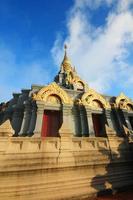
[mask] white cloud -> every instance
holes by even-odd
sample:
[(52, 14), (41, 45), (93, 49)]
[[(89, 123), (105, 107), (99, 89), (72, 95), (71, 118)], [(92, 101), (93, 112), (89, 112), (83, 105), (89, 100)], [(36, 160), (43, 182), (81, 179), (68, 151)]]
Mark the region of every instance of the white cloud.
[[(54, 46), (52, 50), (56, 63), (61, 62), (62, 56), (62, 48), (64, 43), (67, 43), (69, 47), (68, 53), (72, 61), (80, 75), (87, 81), (90, 86), (101, 92), (106, 92), (110, 91), (110, 87), (112, 83), (117, 84), (121, 87), (123, 85), (129, 85), (133, 79), (131, 73), (130, 73), (132, 66), (128, 65), (128, 67), (121, 69), (121, 63), (125, 64), (125, 60), (130, 53), (128, 50), (128, 45), (133, 43), (133, 14), (131, 8), (133, 1), (131, 0), (123, 0), (119, 1), (111, 0), (76, 0), (74, 5), (70, 11), (68, 15), (67, 22), (66, 26), (68, 34), (62, 43), (59, 37), (55, 42)], [(110, 7), (110, 10), (106, 19), (106, 22), (103, 26), (95, 27), (88, 17), (89, 10), (84, 9), (88, 7), (92, 9), (97, 9), (104, 4), (103, 3)], [(126, 78), (122, 74), (127, 74)]]
[(77, 8), (82, 9), (80, 8), (84, 9), (82, 8), (88, 7), (92, 9), (96, 9), (103, 4), (107, 4), (105, 5), (109, 6), (115, 2), (117, 0), (75, 0), (75, 3), (74, 8), (77, 9)]
[(131, 6), (132, 8), (133, 4), (133, 0), (119, 0), (118, 7), (118, 11), (122, 12), (127, 10), (130, 9)]

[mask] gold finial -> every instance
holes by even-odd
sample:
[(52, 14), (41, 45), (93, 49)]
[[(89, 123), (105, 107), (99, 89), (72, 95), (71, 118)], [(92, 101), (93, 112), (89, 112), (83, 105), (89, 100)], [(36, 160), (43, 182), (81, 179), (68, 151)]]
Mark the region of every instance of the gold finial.
[(67, 58), (67, 45), (65, 43), (64, 47), (65, 53), (64, 58)]
[(67, 45), (65, 43), (64, 47), (65, 51), (67, 49)]

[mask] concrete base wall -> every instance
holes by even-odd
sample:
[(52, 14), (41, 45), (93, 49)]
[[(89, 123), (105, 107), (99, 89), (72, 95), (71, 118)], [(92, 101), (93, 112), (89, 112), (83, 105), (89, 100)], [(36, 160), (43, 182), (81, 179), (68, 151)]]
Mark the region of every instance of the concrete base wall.
[(43, 140), (40, 138), (29, 138), (23, 137), (15, 138), (11, 137), (3, 138), (1, 136), (0, 141), (0, 199), (9, 200), (36, 200), (77, 199), (83, 199), (89, 196), (94, 196), (101, 191), (107, 189), (114, 190), (118, 188), (133, 185), (133, 153), (130, 147), (130, 145), (127, 139), (115, 137), (108, 138), (76, 138), (78, 137), (47, 138)]

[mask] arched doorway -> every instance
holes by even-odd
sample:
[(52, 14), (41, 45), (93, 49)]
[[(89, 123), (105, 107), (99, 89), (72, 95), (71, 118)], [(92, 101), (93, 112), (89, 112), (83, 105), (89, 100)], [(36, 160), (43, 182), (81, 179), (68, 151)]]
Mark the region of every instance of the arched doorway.
[(61, 111), (48, 110), (44, 110), (43, 118), (42, 129), (42, 134), (41, 132), (42, 137), (58, 137), (59, 135), (59, 130), (62, 124), (62, 116)]
[(93, 125), (96, 138), (97, 137), (102, 137), (106, 136), (105, 131), (105, 117), (103, 111), (103, 106), (101, 102), (97, 100), (93, 100), (93, 104), (97, 110), (97, 112), (93, 113), (92, 112), (92, 117)]
[[(58, 137), (59, 135), (59, 130), (62, 124), (62, 116), (61, 105), (61, 101), (60, 97), (59, 97), (56, 95), (50, 95), (49, 97), (48, 95), (46, 109), (44, 110), (42, 126), (42, 130), (41, 133), (42, 137)], [(49, 108), (51, 109), (48, 109)]]
[(103, 114), (95, 113), (92, 114), (93, 125), (96, 138), (97, 137), (102, 137), (106, 136), (105, 131), (105, 118)]

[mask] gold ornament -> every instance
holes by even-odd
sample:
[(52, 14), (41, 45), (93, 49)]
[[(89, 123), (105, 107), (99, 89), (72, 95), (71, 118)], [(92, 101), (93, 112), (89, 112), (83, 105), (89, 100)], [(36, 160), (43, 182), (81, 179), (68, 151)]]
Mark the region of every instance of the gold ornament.
[(133, 104), (132, 100), (131, 100), (123, 93), (121, 93), (116, 99), (115, 101), (116, 105), (116, 107), (121, 109), (125, 109), (129, 111), (133, 111)]
[(65, 52), (64, 58), (62, 62), (62, 65), (61, 65), (65, 72), (69, 72), (72, 71), (72, 66), (71, 61), (68, 59), (67, 54), (67, 50), (66, 52), (67, 47), (66, 43), (64, 46)]
[(92, 89), (89, 89), (88, 92), (84, 93), (81, 99), (82, 104), (90, 107), (94, 109), (104, 108), (106, 109), (110, 109), (111, 107), (109, 103), (110, 102), (108, 102), (102, 97), (103, 96), (97, 93), (97, 92)]
[(60, 99), (62, 103), (67, 104), (71, 104), (72, 106), (73, 102), (72, 100), (65, 91), (54, 82), (52, 83), (51, 84), (47, 86), (42, 88), (36, 95), (34, 92), (33, 97), (33, 99), (37, 101), (37, 100), (40, 101), (49, 102), (49, 98), (52, 99), (53, 104), (54, 103), (58, 101), (59, 104)]

